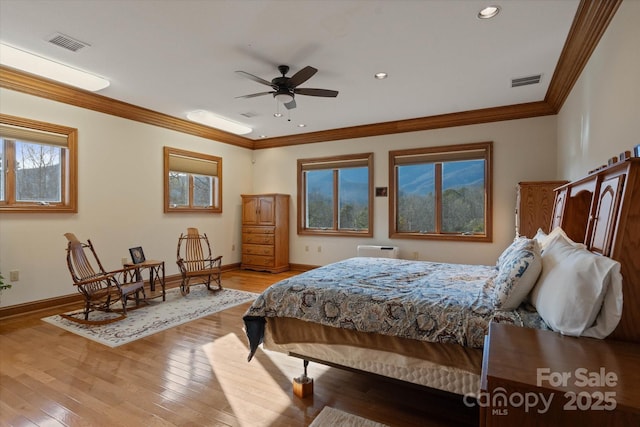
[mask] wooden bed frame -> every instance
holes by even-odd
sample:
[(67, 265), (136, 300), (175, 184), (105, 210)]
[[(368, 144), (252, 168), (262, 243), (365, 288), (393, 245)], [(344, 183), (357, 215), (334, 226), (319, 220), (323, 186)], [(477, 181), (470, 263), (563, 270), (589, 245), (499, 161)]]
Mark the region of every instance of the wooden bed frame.
[(606, 256), (620, 262), (623, 279), (623, 312), (621, 320), (617, 328), (608, 338), (626, 341), (640, 342), (640, 158), (629, 158), (625, 160), (590, 172), (587, 176), (564, 185), (557, 189), (550, 229), (560, 226), (572, 240), (584, 243), (591, 252)]

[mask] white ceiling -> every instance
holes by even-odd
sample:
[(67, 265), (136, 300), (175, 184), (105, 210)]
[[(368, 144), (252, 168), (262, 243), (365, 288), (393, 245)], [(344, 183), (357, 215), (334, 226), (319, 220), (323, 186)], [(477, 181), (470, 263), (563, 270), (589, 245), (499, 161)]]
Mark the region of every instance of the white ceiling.
[[(184, 119), (186, 112), (202, 108), (254, 128), (247, 138), (274, 137), (538, 101), (543, 100), (580, 0), (154, 0), (0, 0), (0, 42), (110, 79), (111, 85), (99, 94)], [(290, 65), (290, 76), (308, 64), (320, 71), (300, 87), (339, 90), (337, 99), (296, 95), (297, 108), (280, 118), (273, 117), (278, 105), (271, 95), (247, 99), (234, 98), (271, 89), (234, 73), (239, 69), (268, 80), (278, 76), (278, 64)], [(74, 53), (46, 41), (56, 31), (92, 45)], [(511, 89), (511, 79), (542, 73), (541, 84)], [(475, 17), (480, 9), (492, 3), (501, 6), (501, 13), (489, 21)], [(387, 80), (375, 80), (373, 75), (381, 70), (390, 74)]]

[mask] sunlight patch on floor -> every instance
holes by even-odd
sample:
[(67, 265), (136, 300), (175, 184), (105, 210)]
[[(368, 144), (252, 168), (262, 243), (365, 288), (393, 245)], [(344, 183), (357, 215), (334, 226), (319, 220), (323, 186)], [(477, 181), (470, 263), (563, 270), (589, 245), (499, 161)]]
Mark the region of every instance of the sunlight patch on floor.
[[(259, 361), (257, 356), (249, 364), (246, 360), (248, 350), (245, 344), (234, 334), (229, 334), (201, 347), (209, 360), (213, 371), (235, 415), (242, 426), (256, 426), (256, 419), (251, 419), (251, 412), (259, 412), (259, 418), (265, 426), (272, 425), (282, 412), (291, 406), (292, 394), (284, 390), (269, 371)], [(242, 370), (242, 374), (235, 373), (230, 375), (229, 365), (236, 365), (235, 370)], [(290, 378), (287, 373), (281, 372), (284, 378)], [(216, 367), (226, 365), (224, 369), (216, 369)], [(254, 408), (250, 408), (252, 404)]]

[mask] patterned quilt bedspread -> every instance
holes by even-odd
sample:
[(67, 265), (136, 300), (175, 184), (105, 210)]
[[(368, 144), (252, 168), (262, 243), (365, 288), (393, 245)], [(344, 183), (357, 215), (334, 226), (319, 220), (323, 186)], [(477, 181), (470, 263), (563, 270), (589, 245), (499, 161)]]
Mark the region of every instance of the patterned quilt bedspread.
[(315, 269), (276, 283), (264, 291), (254, 302), (245, 314), (244, 318), (251, 349), (250, 359), (263, 338), (265, 317), (290, 317), (329, 326), (432, 342), (451, 343), (477, 348), (481, 348), (490, 321), (547, 329), (537, 313), (524, 307), (514, 311), (497, 311), (494, 307), (494, 290), (493, 281), (498, 272), (495, 266), (453, 264), (378, 258), (352, 258)]

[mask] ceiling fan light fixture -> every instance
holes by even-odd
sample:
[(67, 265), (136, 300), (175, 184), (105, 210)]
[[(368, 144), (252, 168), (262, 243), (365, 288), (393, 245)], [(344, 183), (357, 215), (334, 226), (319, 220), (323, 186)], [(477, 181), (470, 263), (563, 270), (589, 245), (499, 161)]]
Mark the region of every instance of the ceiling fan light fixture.
[(275, 99), (281, 103), (286, 104), (294, 100), (293, 94), (291, 93), (287, 90), (277, 90), (279, 91), (274, 94)]
[(228, 132), (240, 135), (251, 133), (253, 130), (252, 128), (216, 115), (206, 110), (195, 110), (187, 113), (187, 118), (192, 121)]
[(82, 89), (95, 92), (110, 86), (110, 81), (97, 76), (33, 54), (4, 44), (0, 43), (0, 64), (6, 66), (17, 69)]

